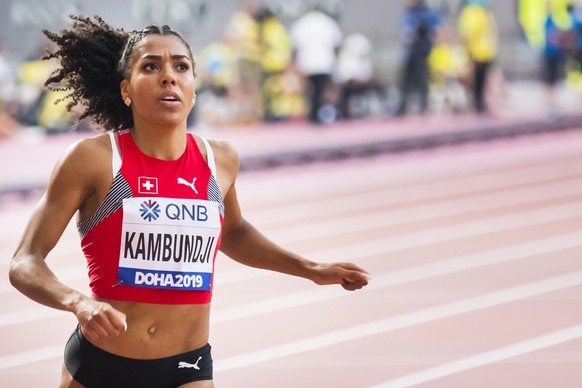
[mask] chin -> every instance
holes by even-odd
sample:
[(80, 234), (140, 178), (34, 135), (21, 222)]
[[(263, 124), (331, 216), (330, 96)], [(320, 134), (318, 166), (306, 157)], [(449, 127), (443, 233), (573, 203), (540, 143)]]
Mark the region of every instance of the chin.
[(172, 117), (172, 115), (161, 115), (150, 121), (154, 122), (160, 125), (168, 126), (169, 127), (186, 126), (187, 120), (187, 115), (185, 116), (181, 115)]

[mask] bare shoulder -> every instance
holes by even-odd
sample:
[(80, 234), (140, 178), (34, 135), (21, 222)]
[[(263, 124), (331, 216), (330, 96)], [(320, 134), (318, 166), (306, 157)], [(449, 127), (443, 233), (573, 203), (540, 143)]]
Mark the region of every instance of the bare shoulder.
[(238, 162), (238, 152), (234, 146), (230, 142), (222, 140), (208, 140), (215, 154), (215, 158), (222, 160), (220, 161), (233, 162)]
[(238, 173), (239, 165), (239, 157), (238, 152), (234, 146), (230, 142), (222, 140), (212, 140), (208, 139), (209, 143), (213, 151), (216, 165), (221, 175), (225, 174), (232, 177), (233, 181)]
[(110, 171), (111, 149), (111, 145), (107, 134), (101, 134), (94, 136), (81, 139), (70, 145), (65, 153), (60, 159), (55, 168), (54, 177), (60, 176), (67, 181), (77, 181), (72, 183), (85, 184), (95, 186), (98, 179), (102, 177), (104, 172)]
[(111, 175), (109, 163), (111, 152), (111, 146), (107, 144), (107, 135), (98, 135), (93, 137), (80, 139), (69, 146), (67, 150), (57, 163), (54, 168), (49, 181), (46, 193), (46, 203), (53, 208), (59, 208), (70, 217), (78, 209), (87, 204), (87, 200), (101, 194), (105, 186), (104, 182), (108, 179), (107, 174)]
[(89, 137), (78, 140), (70, 145), (65, 155), (65, 159), (73, 162), (92, 161), (97, 164), (99, 160), (104, 160), (104, 158), (111, 155), (111, 143), (107, 134), (100, 134), (93, 137)]

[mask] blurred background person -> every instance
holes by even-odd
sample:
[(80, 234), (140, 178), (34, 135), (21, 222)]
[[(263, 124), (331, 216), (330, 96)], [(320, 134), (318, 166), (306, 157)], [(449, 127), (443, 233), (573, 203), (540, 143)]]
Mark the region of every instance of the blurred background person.
[(557, 91), (558, 85), (565, 75), (566, 47), (565, 49), (563, 34), (566, 30), (560, 27), (559, 23), (556, 21), (553, 10), (552, 1), (547, 1), (547, 14), (544, 23), (544, 28), (545, 44), (543, 50), (543, 74), (542, 78), (545, 85), (545, 104), (548, 111), (548, 117), (552, 118), (558, 115), (559, 110), (557, 98)]
[(297, 69), (292, 64), (282, 72), (265, 80), (263, 87), (263, 93), (265, 93), (266, 104), (268, 104), (268, 116), (264, 117), (267, 122), (275, 122), (295, 120), (304, 120), (306, 115), (306, 101), (305, 96), (306, 84), (305, 79)]
[(467, 57), (463, 48), (455, 39), (451, 26), (447, 24), (443, 23), (437, 34), (434, 46), (428, 58), (430, 78), (430, 106), (431, 112), (438, 113), (461, 113), (467, 111), (467, 97), (466, 93), (467, 73)]
[(226, 42), (220, 41), (216, 41), (208, 44), (201, 49), (198, 55), (197, 68), (198, 77), (197, 94), (197, 103), (195, 107), (197, 114), (195, 121), (196, 125), (204, 128), (216, 126), (223, 126), (231, 123), (233, 119), (231, 116), (231, 104), (229, 96), (229, 89), (233, 83), (235, 70), (236, 60), (233, 50)]
[(458, 19), (458, 29), (459, 35), (469, 57), (471, 69), (470, 85), (473, 107), (474, 111), (480, 114), (487, 113), (488, 109), (486, 102), (486, 91), (488, 78), (497, 56), (497, 29), (495, 17), (491, 11), (487, 8), (488, 4), (488, 0), (468, 0), (467, 4), (463, 6)]
[(31, 56), (20, 64), (16, 70), (16, 99), (14, 103), (15, 118), (24, 126), (34, 127), (47, 134), (54, 134), (70, 131), (74, 120), (74, 112), (67, 112), (67, 103), (59, 104), (54, 104), (68, 95), (65, 91), (49, 90), (43, 85), (45, 81), (56, 68), (56, 61), (40, 59), (44, 55), (43, 46)]
[(259, 36), (259, 46), (261, 62), (262, 76), (262, 86), (261, 91), (263, 107), (263, 112), (265, 121), (278, 121), (286, 119), (291, 113), (285, 111), (282, 101), (286, 98), (286, 71), (291, 63), (292, 53), (292, 48), (291, 39), (286, 28), (276, 15), (274, 14), (268, 6), (262, 6), (258, 11), (255, 17), (258, 24)]
[(428, 108), (429, 86), (428, 57), (433, 47), (436, 32), (441, 22), (439, 14), (427, 5), (424, 0), (407, 0), (405, 9), (401, 19), (401, 32), (404, 44), (404, 57), (402, 62), (400, 84), (400, 103), (395, 115), (399, 116), (407, 114), (412, 95), (418, 97), (418, 111), (421, 115), (426, 112)]
[(337, 65), (337, 57), (343, 38), (343, 34), (337, 22), (318, 7), (314, 8), (298, 18), (291, 26), (290, 33), (294, 51), (294, 60), (298, 70), (307, 78), (307, 98), (309, 105), (308, 121), (314, 124), (321, 124), (331, 119), (326, 118), (322, 110), (326, 101), (326, 90), (329, 86)]
[(232, 121), (237, 124), (252, 125), (261, 122), (263, 117), (261, 91), (261, 58), (259, 38), (259, 26), (256, 20), (256, 16), (260, 5), (254, 1), (246, 1), (241, 9), (236, 11), (230, 16), (226, 29), (226, 40), (234, 55), (235, 70), (229, 90), (229, 98), (231, 102), (231, 109)]
[(559, 19), (560, 7), (548, 0), (546, 8), (546, 16), (544, 22), (544, 33), (545, 43), (543, 49), (542, 77), (545, 87), (545, 100), (548, 118), (553, 119), (559, 116), (560, 112), (558, 97), (558, 91), (559, 85), (564, 79), (566, 75), (566, 64), (568, 60), (568, 54), (572, 52), (575, 61), (576, 45), (576, 31), (572, 24), (572, 20), (563, 21)]
[(571, 52), (573, 61), (573, 64), (579, 72), (582, 68), (582, 0), (578, 0), (572, 1), (567, 5), (568, 16), (569, 14), (571, 22), (572, 47)]
[(370, 39), (362, 33), (352, 33), (345, 38), (341, 47), (338, 60), (337, 77), (336, 79), (341, 89), (341, 94), (339, 107), (342, 119), (361, 118), (373, 114), (371, 105), (376, 101), (382, 110), (382, 103), (386, 100), (386, 95), (384, 87), (374, 74), (372, 55), (373, 48)]
[(569, 3), (567, 9), (572, 23), (570, 30), (572, 42), (572, 46), (567, 64), (566, 80), (568, 85), (572, 86), (578, 94), (582, 94), (582, 0), (577, 0)]

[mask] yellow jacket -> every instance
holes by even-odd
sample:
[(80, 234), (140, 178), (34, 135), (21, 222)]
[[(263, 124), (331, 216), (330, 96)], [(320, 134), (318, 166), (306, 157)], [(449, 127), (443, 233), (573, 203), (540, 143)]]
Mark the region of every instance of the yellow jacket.
[(268, 18), (263, 22), (262, 29), (262, 58), (261, 58), (263, 69), (267, 72), (278, 72), (286, 69), (291, 59), (292, 51), (292, 44), (289, 36), (283, 24), (275, 18)]
[(484, 7), (477, 5), (467, 5), (462, 10), (458, 20), (458, 26), (459, 34), (464, 43), (465, 47), (470, 58), (478, 62), (488, 62), (494, 60), (497, 54), (497, 30), (495, 21), (493, 15)]

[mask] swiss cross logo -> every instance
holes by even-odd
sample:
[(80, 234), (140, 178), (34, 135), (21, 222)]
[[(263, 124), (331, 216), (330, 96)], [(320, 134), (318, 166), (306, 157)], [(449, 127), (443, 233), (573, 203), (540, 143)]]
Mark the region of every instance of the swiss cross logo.
[(157, 178), (147, 177), (138, 177), (138, 192), (141, 194), (158, 194), (158, 183)]

